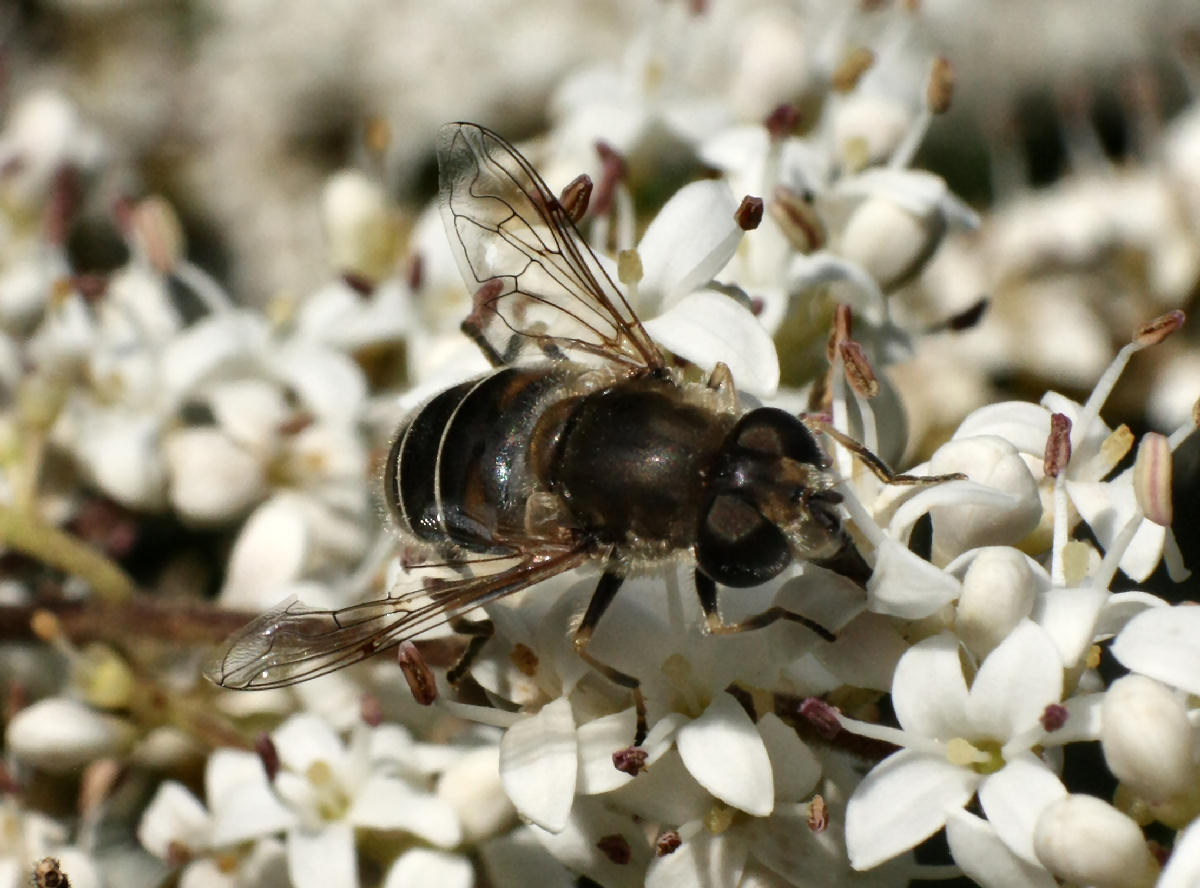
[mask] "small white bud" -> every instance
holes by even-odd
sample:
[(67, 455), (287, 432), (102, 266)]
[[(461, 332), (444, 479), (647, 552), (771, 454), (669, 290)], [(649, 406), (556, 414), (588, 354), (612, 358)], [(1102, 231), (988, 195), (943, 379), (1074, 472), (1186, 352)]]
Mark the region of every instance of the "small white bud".
[(171, 502), (182, 517), (189, 521), (204, 523), (222, 523), (240, 515), (266, 494), (265, 467), (260, 459), (237, 445), (223, 432), (213, 427), (184, 428), (169, 435), (165, 443), (165, 454), (171, 477), (170, 488)]
[[(1197, 769), (1192, 757), (1195, 738), (1186, 710), (1179, 698), (1161, 683), (1134, 673), (1115, 681), (1104, 696), (1100, 738), (1109, 769), (1124, 783), (1150, 805), (1158, 816), (1171, 819), (1172, 808), (1187, 807), (1189, 797), (1198, 796)], [(1180, 813), (1185, 823), (1192, 818), (1186, 813)]]
[(930, 510), (933, 527), (933, 561), (942, 565), (966, 550), (986, 545), (1009, 545), (1018, 543), (1036, 528), (1043, 511), (1037, 484), (1028, 466), (1012, 443), (995, 436), (986, 435), (951, 440), (936, 451), (929, 463), (929, 473), (937, 475), (961, 472), (970, 480), (1009, 495), (1012, 500), (1007, 504), (987, 504), (939, 505)]
[(9, 723), (5, 736), (6, 746), (19, 761), (53, 773), (62, 773), (80, 768), (97, 759), (121, 753), (133, 739), (133, 727), (122, 719), (100, 713), (77, 701), (62, 697), (52, 697), (41, 700), (18, 712)]
[(1132, 819), (1100, 799), (1092, 796), (1076, 794), (1052, 802), (1039, 814), (1034, 831), (1034, 850), (1039, 860), (1053, 875), (1070, 882), (1095, 888), (1149, 888), (1154, 884), (1158, 868), (1140, 829)]
[(879, 284), (880, 288), (886, 292), (902, 284), (918, 272), (940, 242), (947, 227), (944, 217), (938, 211), (919, 216), (883, 197), (871, 197), (861, 202), (852, 213), (844, 226), (841, 237), (841, 252), (843, 257), (862, 266)]
[(438, 797), (453, 807), (462, 825), (464, 841), (473, 843), (497, 835), (510, 825), (517, 814), (502, 789), (499, 773), (499, 751), (497, 747), (484, 747), (459, 757), (441, 776), (436, 791)]
[(325, 187), (322, 202), (323, 218), (327, 235), (330, 264), (339, 272), (361, 277), (373, 285), (392, 272), (397, 258), (399, 228), (395, 216), (379, 186), (361, 173), (353, 170), (343, 170), (330, 178)]
[(969, 567), (963, 579), (956, 615), (956, 631), (968, 649), (980, 661), (1001, 642), (1022, 619), (1031, 616), (1035, 594), (1034, 579), (1025, 555), (1015, 548), (995, 546), (981, 550)]

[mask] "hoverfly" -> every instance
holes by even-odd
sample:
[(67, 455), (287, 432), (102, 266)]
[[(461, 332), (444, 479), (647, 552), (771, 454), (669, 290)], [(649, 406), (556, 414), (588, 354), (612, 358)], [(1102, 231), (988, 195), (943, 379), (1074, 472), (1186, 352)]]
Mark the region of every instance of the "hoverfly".
[(449, 557), (511, 558), (511, 567), (338, 610), (316, 610), (292, 600), (259, 617), (228, 641), (205, 672), (215, 683), (234, 689), (264, 689), (294, 684), (352, 664), (497, 599), (592, 561), (601, 565), (601, 578), (573, 638), (580, 655), (603, 675), (634, 690), (638, 681), (588, 655), (586, 644), (633, 563), (642, 566), (690, 557), (708, 632), (727, 633), (762, 627), (781, 618), (801, 623), (829, 640), (831, 633), (804, 617), (777, 607), (733, 625), (721, 621), (716, 587), (749, 587), (772, 579), (796, 558), (818, 563), (863, 583), (871, 572), (838, 519), (839, 496), (816, 438), (799, 418), (775, 408), (738, 411), (731, 373), (719, 364), (706, 382), (686, 382), (665, 358), (575, 226), (571, 214), (522, 155), (498, 135), (473, 123), (444, 125), (437, 142), (442, 218), (464, 279), (474, 294), (472, 312), (462, 325), (495, 366), (491, 372), (443, 391), (410, 416), (397, 433), (386, 464), (384, 493), (401, 535)]

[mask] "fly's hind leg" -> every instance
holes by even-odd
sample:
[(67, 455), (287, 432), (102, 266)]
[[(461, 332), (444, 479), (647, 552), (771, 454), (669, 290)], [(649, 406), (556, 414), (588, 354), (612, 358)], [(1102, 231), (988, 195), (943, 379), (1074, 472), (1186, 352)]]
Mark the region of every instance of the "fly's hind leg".
[(763, 628), (781, 619), (797, 623), (807, 628), (826, 641), (836, 641), (836, 635), (811, 619), (779, 606), (772, 607), (762, 612), (735, 623), (725, 623), (720, 615), (718, 607), (716, 582), (697, 569), (695, 576), (697, 593), (706, 621), (705, 627), (708, 633), (713, 635), (732, 634)]
[(629, 689), (633, 697), (637, 716), (637, 728), (633, 745), (638, 745), (644, 740), (647, 730), (645, 702), (637, 678), (614, 668), (593, 656), (586, 648), (601, 618), (613, 601), (625, 578), (610, 567), (601, 577), (584, 615), (573, 636), (573, 644), (580, 657), (594, 669), (612, 682)]

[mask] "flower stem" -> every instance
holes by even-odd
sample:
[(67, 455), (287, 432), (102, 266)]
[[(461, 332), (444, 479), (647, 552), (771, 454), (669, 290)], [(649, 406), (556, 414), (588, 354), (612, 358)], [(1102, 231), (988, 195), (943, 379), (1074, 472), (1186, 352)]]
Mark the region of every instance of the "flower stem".
[(0, 543), (19, 551), (47, 565), (85, 580), (102, 600), (115, 603), (126, 600), (132, 596), (136, 588), (134, 581), (114, 562), (93, 548), (59, 529), (41, 522), (29, 512), (6, 506), (0, 506)]

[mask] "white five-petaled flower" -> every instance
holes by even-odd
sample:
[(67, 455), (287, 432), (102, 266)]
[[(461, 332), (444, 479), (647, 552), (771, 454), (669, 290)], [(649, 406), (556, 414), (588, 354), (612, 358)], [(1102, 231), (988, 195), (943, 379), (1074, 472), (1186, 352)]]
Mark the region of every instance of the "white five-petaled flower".
[(949, 812), (966, 804), (977, 793), (986, 818), (1007, 848), (1020, 859), (1037, 866), (1033, 850), (1033, 827), (1041, 807), (1067, 793), (1054, 770), (1033, 748), (1067, 742), (1090, 729), (1090, 699), (1081, 697), (1068, 701), (1066, 725), (1049, 732), (1041, 721), (1049, 706), (1060, 706), (1063, 690), (1063, 664), (1051, 636), (1028, 619), (1020, 624), (983, 660), (969, 685), (963, 671), (959, 641), (948, 632), (917, 643), (899, 659), (891, 694), (900, 730), (843, 718), (844, 729), (898, 745), (902, 748), (876, 766), (856, 789), (847, 808), (847, 848), (854, 868), (868, 869), (914, 846), (945, 825)]

